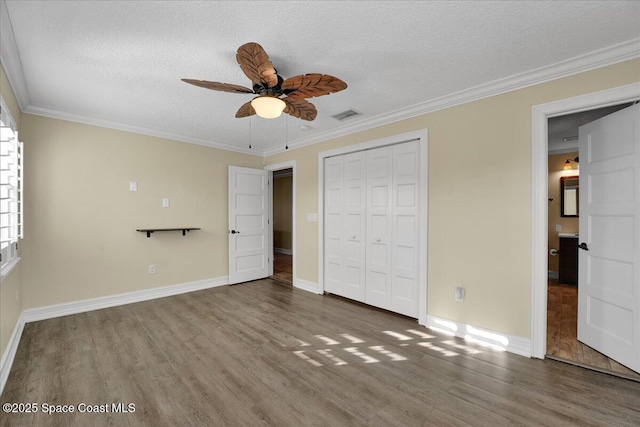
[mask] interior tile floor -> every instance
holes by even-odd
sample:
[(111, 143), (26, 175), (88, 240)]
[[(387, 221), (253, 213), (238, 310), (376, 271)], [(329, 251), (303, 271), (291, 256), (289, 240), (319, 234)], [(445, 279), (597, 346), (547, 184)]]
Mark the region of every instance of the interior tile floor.
[(547, 329), (547, 356), (595, 368), (604, 371), (610, 372), (640, 381), (640, 375), (577, 340), (577, 332), (578, 288), (573, 285), (560, 284), (555, 280), (550, 280), (548, 284)]
[(272, 278), (289, 284), (293, 284), (292, 277), (292, 256), (283, 253), (275, 252), (274, 255), (274, 274), (270, 277)]

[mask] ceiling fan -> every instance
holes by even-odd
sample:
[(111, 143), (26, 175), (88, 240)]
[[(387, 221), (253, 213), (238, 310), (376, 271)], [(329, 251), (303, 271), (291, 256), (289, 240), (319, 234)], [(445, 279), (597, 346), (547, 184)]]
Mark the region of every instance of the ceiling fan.
[(236, 114), (236, 118), (247, 117), (254, 114), (266, 118), (276, 118), (283, 112), (300, 119), (311, 121), (317, 117), (317, 108), (305, 99), (335, 93), (347, 88), (347, 84), (338, 78), (325, 74), (313, 73), (295, 76), (284, 80), (276, 71), (263, 48), (258, 43), (250, 42), (238, 47), (236, 58), (240, 67), (245, 74), (253, 83), (253, 89), (233, 84), (191, 79), (181, 79), (186, 83), (213, 90), (235, 93), (256, 94), (254, 99), (242, 105)]

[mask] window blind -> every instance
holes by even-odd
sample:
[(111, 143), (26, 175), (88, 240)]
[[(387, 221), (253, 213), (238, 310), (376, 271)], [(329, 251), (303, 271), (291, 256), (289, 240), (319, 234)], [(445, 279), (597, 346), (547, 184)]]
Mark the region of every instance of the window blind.
[(17, 242), (23, 235), (23, 204), (22, 200), (23, 172), (23, 146), (18, 137), (17, 127), (3, 101), (0, 98), (0, 233), (0, 269), (5, 266), (17, 256)]

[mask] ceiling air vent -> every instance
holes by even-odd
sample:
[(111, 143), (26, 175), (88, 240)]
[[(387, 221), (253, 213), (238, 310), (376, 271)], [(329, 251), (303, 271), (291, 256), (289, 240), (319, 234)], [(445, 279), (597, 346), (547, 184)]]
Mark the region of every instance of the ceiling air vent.
[(361, 113), (351, 109), (345, 111), (332, 116), (334, 118), (340, 121), (343, 121), (353, 117), (361, 115)]

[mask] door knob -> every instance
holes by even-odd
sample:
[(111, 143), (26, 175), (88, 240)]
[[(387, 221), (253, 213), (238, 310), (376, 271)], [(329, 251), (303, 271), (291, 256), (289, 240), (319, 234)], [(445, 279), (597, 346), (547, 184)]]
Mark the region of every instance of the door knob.
[(583, 250), (587, 251), (589, 250), (587, 244), (584, 242), (582, 242), (578, 245), (578, 249), (579, 248)]
[(380, 242), (382, 240), (380, 238), (376, 238), (376, 242)]
[(240, 234), (240, 232), (235, 230), (231, 230), (231, 234)]

